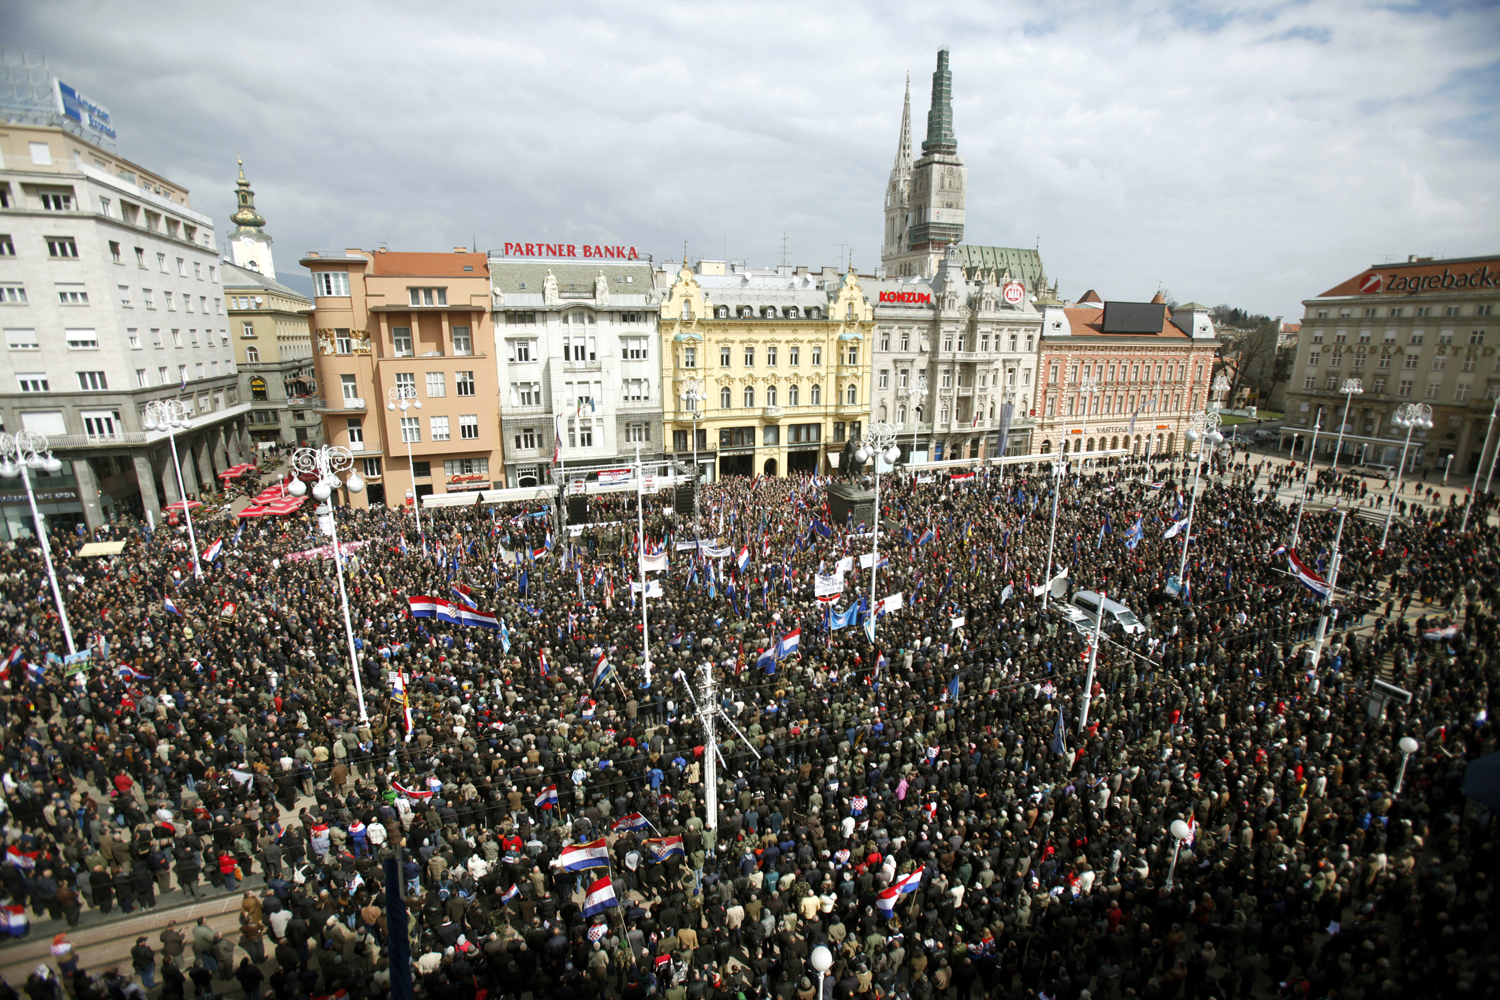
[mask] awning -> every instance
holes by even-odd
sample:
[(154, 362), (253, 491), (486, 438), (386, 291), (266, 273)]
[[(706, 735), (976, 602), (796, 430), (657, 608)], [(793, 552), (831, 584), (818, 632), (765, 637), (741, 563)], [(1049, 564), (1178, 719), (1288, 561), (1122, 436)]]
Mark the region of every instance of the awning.
[(201, 502), (191, 500), (189, 501), (180, 501), (166, 505), (162, 509), (165, 511), (183, 511), (193, 509), (202, 506)]
[(237, 517), (242, 518), (255, 518), (265, 516), (268, 512), (265, 506), (253, 505), (248, 506), (238, 513)]
[(301, 508), (304, 498), (289, 496), (264, 505), (264, 513), (271, 515), (282, 516), (291, 514), (296, 512)]
[(78, 555), (85, 557), (110, 556), (119, 554), (125, 547), (127, 543), (121, 539), (116, 541), (91, 542), (86, 544), (79, 550)]
[(252, 471), (257, 467), (252, 464), (248, 463), (240, 463), (218, 474), (220, 479), (233, 479)]
[(257, 505), (264, 505), (276, 500), (285, 498), (287, 494), (283, 486), (279, 484), (274, 486), (269, 487), (252, 499), (252, 504)]

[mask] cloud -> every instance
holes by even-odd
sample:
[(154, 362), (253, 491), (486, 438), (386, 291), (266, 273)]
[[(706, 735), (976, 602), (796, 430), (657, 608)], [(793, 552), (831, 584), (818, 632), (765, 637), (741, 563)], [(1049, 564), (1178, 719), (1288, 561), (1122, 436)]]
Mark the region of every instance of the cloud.
[(1299, 302), (1390, 253), (1496, 251), (1496, 21), (1485, 4), (1099, 2), (1055, 0), (927, 9), (894, 2), (806, 4), (577, 3), (547, 7), (452, 3), (440, 10), (374, 2), (352, 11), (273, 2), (250, 7), (163, 2), (146, 7), (63, 0), (45, 5), (0, 0), (5, 45), (45, 51), (57, 72), (112, 108), (123, 154), (192, 188), (194, 205), (228, 227), (236, 154), (242, 154), (285, 271), (302, 251), (352, 246), (439, 250), (476, 241), (481, 249), (517, 239), (627, 243), (659, 257), (727, 255), (761, 265), (779, 260), (783, 232), (796, 263), (835, 264), (845, 243), (862, 269), (876, 264), (905, 72), (912, 71), (914, 132), (921, 138), (936, 48), (952, 47), (956, 133), (969, 170), (968, 242), (1040, 248), (1063, 292), (1143, 299), (1164, 282), (1182, 297), (1295, 316)]

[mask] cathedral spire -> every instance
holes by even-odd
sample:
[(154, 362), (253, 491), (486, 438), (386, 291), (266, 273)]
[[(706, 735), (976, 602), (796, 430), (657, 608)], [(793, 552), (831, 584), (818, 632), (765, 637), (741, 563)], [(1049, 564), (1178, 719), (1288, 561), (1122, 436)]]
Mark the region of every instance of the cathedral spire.
[(267, 222), (255, 209), (254, 194), (246, 177), (240, 159), (236, 193), (237, 209), (229, 219), (236, 227), (229, 235), (230, 252), (235, 264), (273, 278), (275, 274), (271, 237), (263, 230)]
[(951, 101), (952, 77), (949, 65), (949, 50), (943, 47), (938, 53), (936, 70), (933, 74), (930, 110), (928, 116), (927, 136), (922, 145), (923, 154), (956, 152), (956, 140), (954, 132)]
[(910, 72), (907, 72), (903, 112), (897, 152), (893, 169), (893, 176), (899, 174), (903, 179), (910, 174), (912, 163), (911, 118)]

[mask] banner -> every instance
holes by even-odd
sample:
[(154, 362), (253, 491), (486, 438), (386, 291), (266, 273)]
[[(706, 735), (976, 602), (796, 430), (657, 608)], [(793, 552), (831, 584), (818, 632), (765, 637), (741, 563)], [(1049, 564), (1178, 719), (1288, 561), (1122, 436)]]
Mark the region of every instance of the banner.
[(1001, 408), (999, 436), (996, 456), (1006, 456), (1008, 439), (1015, 405), (1011, 402), (1005, 402)]
[(898, 593), (882, 599), (879, 610), (885, 613), (890, 613), (904, 608), (904, 593)]
[[(301, 561), (316, 558), (332, 558), (334, 554), (332, 545), (328, 544), (313, 549), (287, 554), (286, 559), (293, 561)], [(340, 543), (340, 554), (347, 555), (368, 544), (368, 540), (360, 540), (350, 542)]]
[(630, 482), (633, 476), (631, 468), (620, 469), (602, 470), (598, 473), (598, 485), (615, 485)]
[(815, 596), (819, 599), (838, 596), (844, 591), (844, 581), (842, 575), (837, 574), (829, 575), (815, 574)]

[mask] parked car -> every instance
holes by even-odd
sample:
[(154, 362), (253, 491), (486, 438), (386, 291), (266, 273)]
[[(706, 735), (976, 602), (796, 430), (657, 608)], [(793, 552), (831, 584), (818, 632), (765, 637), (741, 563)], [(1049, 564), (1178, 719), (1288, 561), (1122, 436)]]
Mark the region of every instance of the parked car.
[(1378, 463), (1367, 463), (1350, 467), (1349, 472), (1354, 475), (1375, 478), (1380, 478), (1388, 481), (1394, 477), (1395, 473), (1394, 467)]
[(1257, 441), (1268, 442), (1277, 440), (1280, 436), (1279, 432), (1267, 429), (1262, 429), (1254, 432), (1254, 437)]
[(1071, 604), (1083, 611), (1091, 628), (1102, 604), (1103, 618), (1102, 625), (1105, 630), (1117, 629), (1127, 634), (1145, 633), (1146, 628), (1126, 606), (1094, 592), (1088, 591), (1078, 591), (1071, 597)]

